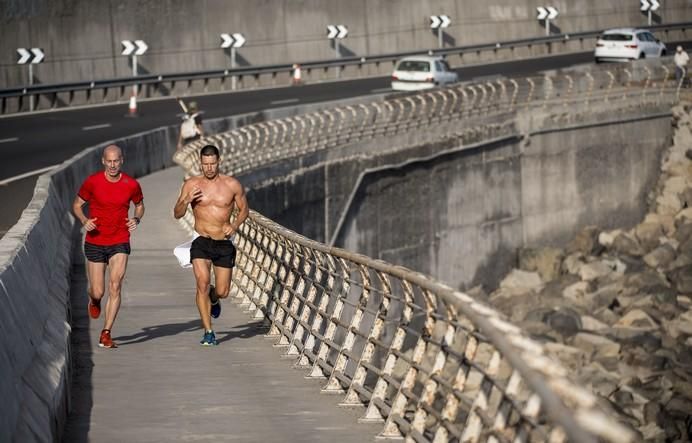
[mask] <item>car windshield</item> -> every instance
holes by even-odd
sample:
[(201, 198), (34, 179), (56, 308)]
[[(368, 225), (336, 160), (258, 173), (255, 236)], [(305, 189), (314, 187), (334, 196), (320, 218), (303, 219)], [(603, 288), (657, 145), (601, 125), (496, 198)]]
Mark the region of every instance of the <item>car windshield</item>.
[(630, 34), (621, 34), (614, 33), (610, 34), (604, 34), (601, 36), (601, 40), (610, 41), (629, 41), (633, 39), (633, 36)]
[(397, 70), (402, 71), (411, 71), (426, 72), (430, 72), (430, 66), (429, 62), (424, 61), (404, 60), (399, 63)]

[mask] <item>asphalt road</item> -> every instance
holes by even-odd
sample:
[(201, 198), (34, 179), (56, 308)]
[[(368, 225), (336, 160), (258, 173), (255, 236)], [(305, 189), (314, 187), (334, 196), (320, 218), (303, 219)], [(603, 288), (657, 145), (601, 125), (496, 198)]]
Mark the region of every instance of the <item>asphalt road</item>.
[[(0, 200), (4, 209), (0, 212), (0, 237), (16, 222), (32, 196), (37, 176), (32, 176), (6, 184), (1, 183), (20, 175), (58, 164), (86, 148), (113, 139), (163, 126), (177, 124), (179, 120), (180, 108), (173, 98), (138, 102), (138, 118), (127, 117), (127, 104), (120, 104), (67, 109), (22, 115), (0, 117)], [(305, 86), (254, 90), (199, 96), (195, 98), (206, 119), (238, 114), (278, 107), (327, 101), (384, 92), (389, 88), (389, 76), (365, 79), (303, 85)], [(457, 68), (461, 81), (490, 76), (516, 77), (549, 69), (557, 69), (592, 61), (592, 51), (581, 53)]]

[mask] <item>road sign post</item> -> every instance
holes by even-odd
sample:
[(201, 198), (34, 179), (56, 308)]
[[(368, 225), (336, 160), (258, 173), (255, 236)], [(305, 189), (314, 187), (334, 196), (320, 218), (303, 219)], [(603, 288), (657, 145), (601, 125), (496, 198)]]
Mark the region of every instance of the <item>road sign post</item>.
[[(230, 61), (231, 69), (234, 69), (236, 66), (236, 48), (240, 48), (245, 44), (246, 40), (243, 34), (239, 33), (227, 34), (229, 33), (220, 33), (221, 43), (221, 48), (225, 49), (230, 47)], [(231, 84), (232, 90), (236, 90), (236, 76), (232, 74), (231, 80)]]
[(559, 12), (554, 6), (542, 7), (543, 6), (535, 8), (537, 9), (537, 18), (540, 22), (542, 19), (545, 23), (545, 35), (548, 36), (550, 35), (550, 21), (555, 19), (559, 14)]
[(443, 28), (447, 28), (451, 22), (451, 19), (446, 15), (433, 15), (429, 17), (430, 21), (430, 27), (437, 30), (438, 42), (438, 47), (441, 48), (443, 47)]
[[(33, 65), (40, 63), (44, 60), (45, 54), (41, 48), (32, 48), (28, 49), (24, 48), (18, 48), (17, 51), (18, 55), (17, 64), (21, 65), (28, 64), (28, 84), (29, 86), (33, 85)], [(30, 94), (29, 101), (30, 112), (34, 110), (34, 96)]]
[[(121, 40), (122, 50), (121, 55), (132, 56), (132, 73), (133, 77), (138, 77), (137, 55), (143, 55), (148, 49), (148, 45), (142, 40)], [(138, 92), (138, 86), (135, 82), (133, 85), (132, 94), (129, 103), (129, 116), (137, 116), (137, 108), (136, 99)]]
[[(344, 25), (327, 25), (327, 36), (329, 40), (333, 39), (335, 47), (335, 57), (340, 59), (340, 46), (339, 41), (344, 38), (348, 35), (348, 28)], [(336, 68), (336, 78), (338, 79), (340, 76), (340, 68), (338, 65)]]
[(659, 9), (660, 5), (659, 0), (640, 0), (640, 11), (647, 13), (648, 19), (648, 26), (652, 26), (652, 18), (653, 12)]

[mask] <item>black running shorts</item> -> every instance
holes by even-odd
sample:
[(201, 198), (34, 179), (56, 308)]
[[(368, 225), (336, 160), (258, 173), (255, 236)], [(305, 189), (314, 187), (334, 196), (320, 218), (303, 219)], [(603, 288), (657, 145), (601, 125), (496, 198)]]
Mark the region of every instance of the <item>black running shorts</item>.
[(129, 243), (121, 243), (113, 245), (104, 246), (91, 244), (92, 243), (84, 242), (84, 251), (85, 255), (89, 261), (99, 263), (108, 263), (111, 257), (119, 253), (130, 254), (131, 251)]
[(231, 240), (215, 240), (208, 237), (198, 236), (192, 243), (190, 251), (190, 259), (206, 259), (211, 261), (216, 266), (227, 268), (233, 268), (235, 264), (236, 250)]

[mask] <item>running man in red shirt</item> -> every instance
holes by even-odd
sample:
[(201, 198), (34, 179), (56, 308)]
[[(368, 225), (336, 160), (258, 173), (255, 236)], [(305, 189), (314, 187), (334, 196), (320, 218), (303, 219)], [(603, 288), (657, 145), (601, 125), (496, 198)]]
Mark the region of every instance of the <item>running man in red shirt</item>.
[[(105, 323), (99, 339), (99, 346), (106, 348), (117, 348), (111, 337), (111, 331), (121, 303), (121, 288), (125, 273), (130, 252), (130, 232), (136, 229), (145, 211), (141, 187), (135, 179), (122, 172), (123, 156), (121, 149), (116, 145), (109, 145), (104, 149), (102, 159), (104, 170), (93, 174), (84, 181), (73, 203), (73, 213), (87, 231), (84, 246), (84, 252), (87, 259), (87, 271), (89, 283), (88, 293), (89, 297), (88, 311), (91, 318), (96, 319), (100, 316), (102, 299), (105, 292), (105, 277), (106, 267), (110, 266), (109, 281), (109, 295), (105, 310)], [(134, 216), (129, 218), (130, 201), (135, 204)], [(84, 214), (83, 205), (89, 202), (89, 217)]]

